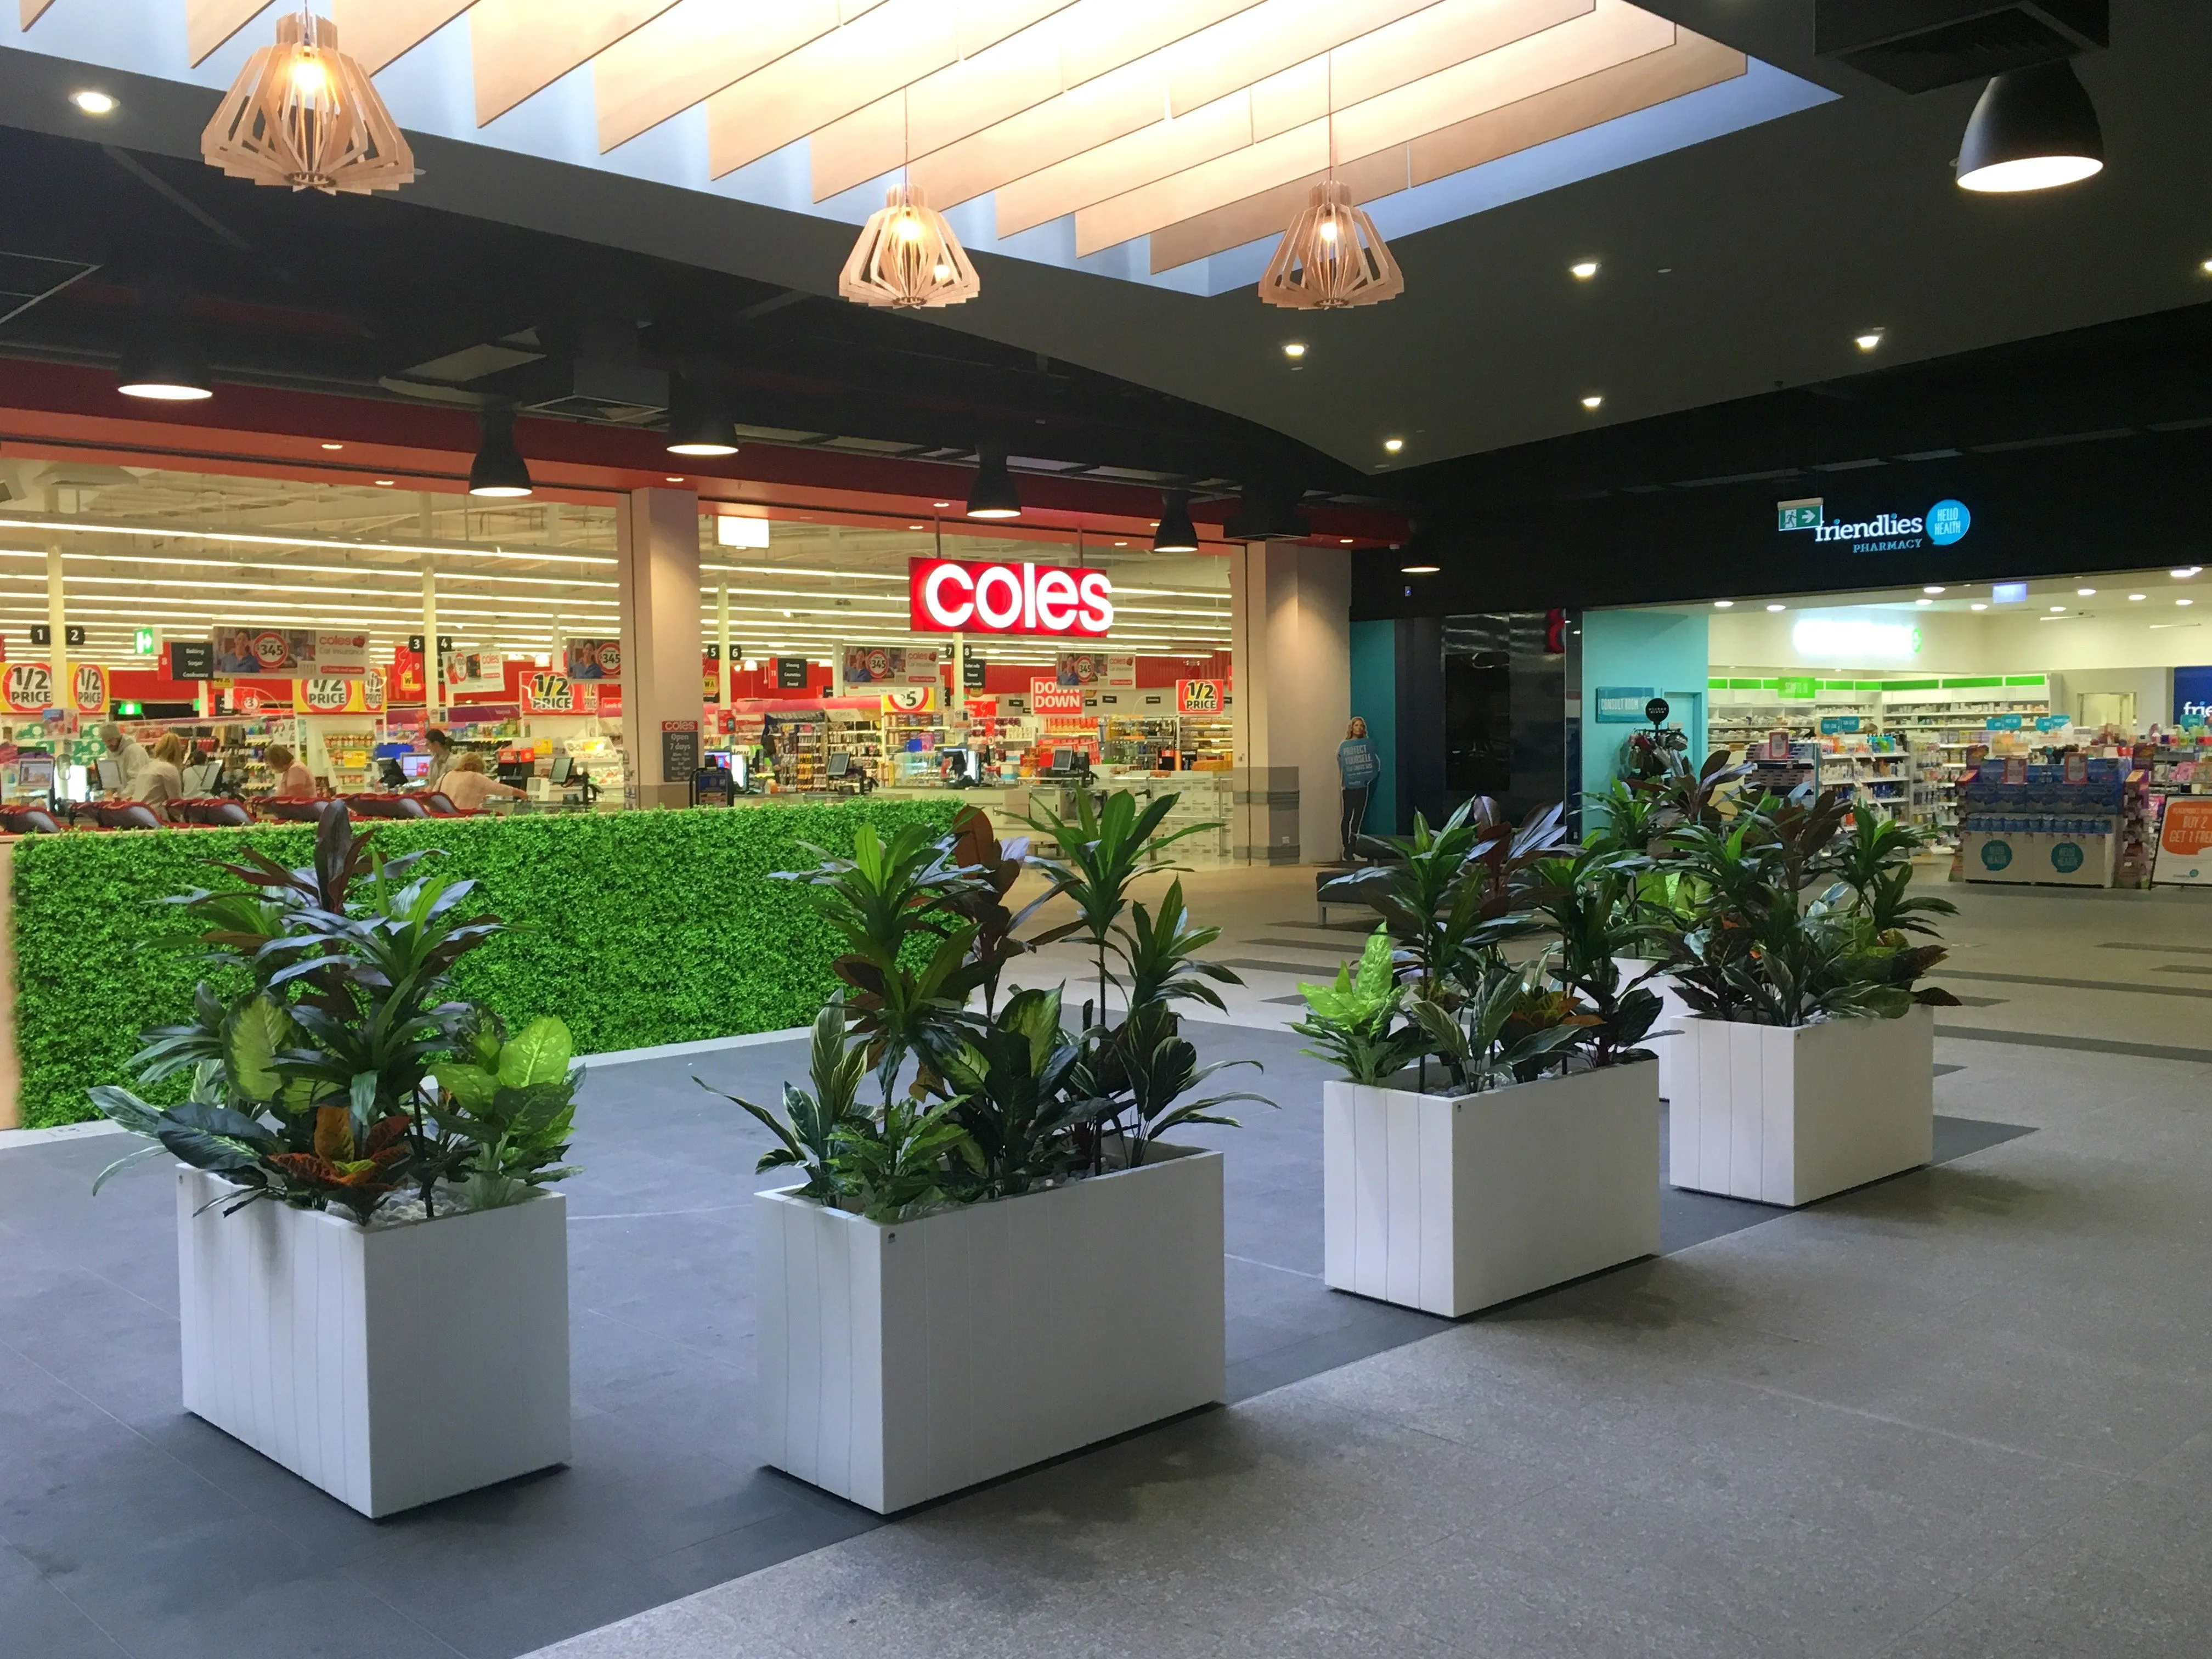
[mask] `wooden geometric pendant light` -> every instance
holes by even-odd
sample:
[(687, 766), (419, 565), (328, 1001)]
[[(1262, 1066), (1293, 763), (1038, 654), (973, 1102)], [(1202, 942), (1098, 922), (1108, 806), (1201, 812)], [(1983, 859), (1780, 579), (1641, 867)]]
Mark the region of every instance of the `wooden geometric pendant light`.
[(896, 308), (933, 307), (965, 302), (980, 294), (980, 278), (970, 259), (941, 214), (928, 207), (921, 187), (902, 183), (887, 190), (885, 206), (868, 219), (841, 274), (840, 295), (857, 303)]
[(1349, 185), (1332, 178), (1314, 186), (1306, 206), (1290, 226), (1259, 284), (1259, 296), (1267, 303), (1287, 308), (1332, 309), (1379, 303), (1404, 292), (1401, 270), (1368, 215), (1353, 204)]
[(203, 136), (203, 157), (227, 174), (264, 185), (353, 193), (400, 188), (418, 176), (410, 149), (357, 60), (339, 50), (337, 27), (303, 6), (298, 14), (279, 19), (276, 44), (256, 51), (222, 102)]

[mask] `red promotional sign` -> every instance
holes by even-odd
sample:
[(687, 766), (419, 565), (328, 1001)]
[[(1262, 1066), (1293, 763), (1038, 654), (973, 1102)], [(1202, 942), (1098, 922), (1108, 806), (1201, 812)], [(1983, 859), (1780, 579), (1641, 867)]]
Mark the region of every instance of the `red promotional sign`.
[(909, 561), (910, 626), (915, 632), (1055, 636), (1104, 637), (1115, 620), (1110, 580), (1103, 571), (1051, 566), (919, 558)]
[(1225, 683), (1218, 679), (1179, 679), (1176, 683), (1176, 706), (1178, 714), (1201, 715), (1218, 715), (1224, 711), (1226, 692)]
[(1053, 678), (1037, 677), (1031, 679), (1030, 712), (1036, 716), (1061, 717), (1081, 717), (1085, 713), (1085, 692), (1081, 687), (1061, 687)]

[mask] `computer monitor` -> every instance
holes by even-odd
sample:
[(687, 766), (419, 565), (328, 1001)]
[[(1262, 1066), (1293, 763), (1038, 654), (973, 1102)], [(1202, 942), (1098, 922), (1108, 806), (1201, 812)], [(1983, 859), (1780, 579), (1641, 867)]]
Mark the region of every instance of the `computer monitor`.
[(831, 779), (844, 779), (849, 775), (851, 768), (851, 757), (848, 753), (838, 752), (829, 755), (827, 761), (827, 775)]
[(106, 790), (115, 790), (122, 787), (125, 782), (122, 763), (112, 756), (103, 755), (98, 758), (96, 765), (99, 787)]
[(210, 761), (181, 769), (181, 780), (185, 793), (188, 796), (207, 796), (214, 793), (220, 783), (221, 766), (220, 761)]
[(1076, 750), (1066, 748), (1056, 748), (1053, 752), (1053, 757), (1050, 769), (1055, 773), (1067, 773), (1076, 769)]
[(409, 754), (398, 757), (399, 770), (406, 781), (417, 782), (427, 778), (432, 762), (432, 757), (427, 754)]
[(553, 758), (550, 763), (550, 781), (557, 786), (566, 785), (574, 780), (575, 767), (574, 758), (568, 756), (560, 756)]

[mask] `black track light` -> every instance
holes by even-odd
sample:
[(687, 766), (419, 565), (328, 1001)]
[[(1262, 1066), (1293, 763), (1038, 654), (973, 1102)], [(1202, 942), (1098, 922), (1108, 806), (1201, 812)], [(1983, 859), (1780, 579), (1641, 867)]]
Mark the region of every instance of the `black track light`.
[(1161, 514), (1151, 550), (1155, 553), (1194, 553), (1199, 550), (1198, 538), (1188, 512), (1189, 491), (1178, 489), (1166, 492)]
[(1969, 120), (1957, 162), (1957, 184), (1964, 189), (1984, 193), (2015, 193), (2048, 189), (2082, 180), (2103, 170), (2104, 143), (2095, 109), (2069, 59), (2062, 59), (1996, 76), (1988, 82)]
[(173, 294), (155, 290), (140, 295), (141, 312), (121, 362), (118, 389), (125, 395), (153, 401), (188, 402), (204, 400), (213, 396), (211, 376), (194, 331), (183, 315), (181, 304)]
[(706, 379), (673, 372), (669, 378), (668, 452), (689, 457), (722, 457), (736, 453), (739, 448), (732, 417), (720, 387)]
[(966, 517), (980, 520), (1010, 520), (1020, 517), (1022, 508), (1018, 491), (1008, 470), (1004, 443), (988, 439), (978, 445), (978, 470), (966, 504)]
[(511, 407), (486, 407), (480, 414), (481, 441), (470, 472), (469, 492), (472, 496), (493, 498), (518, 498), (532, 495), (534, 487), (526, 463), (517, 447), (514, 434), (514, 414)]

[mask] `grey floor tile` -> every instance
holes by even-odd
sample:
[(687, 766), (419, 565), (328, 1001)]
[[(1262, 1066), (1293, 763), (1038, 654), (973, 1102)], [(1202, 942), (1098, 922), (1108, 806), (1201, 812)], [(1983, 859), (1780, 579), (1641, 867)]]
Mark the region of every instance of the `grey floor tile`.
[(18, 1552), (0, 1544), (0, 1659), (126, 1659), (124, 1650)]

